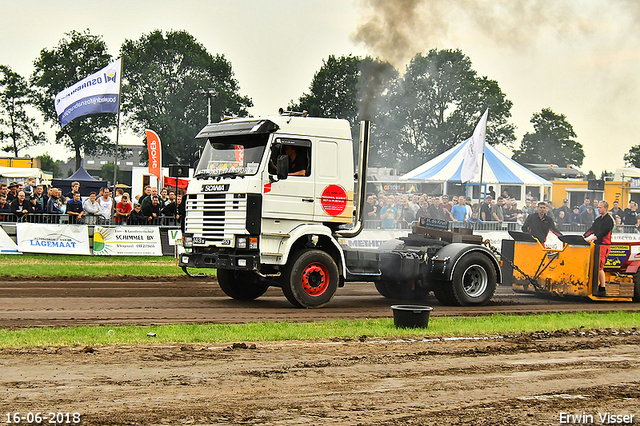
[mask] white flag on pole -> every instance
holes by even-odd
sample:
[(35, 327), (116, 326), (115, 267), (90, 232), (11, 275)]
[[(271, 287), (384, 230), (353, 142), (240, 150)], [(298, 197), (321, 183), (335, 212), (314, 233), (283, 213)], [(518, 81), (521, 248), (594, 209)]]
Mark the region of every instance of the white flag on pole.
[(464, 183), (469, 181), (475, 177), (480, 169), (478, 164), (481, 159), (485, 149), (486, 129), (488, 114), (488, 109), (487, 109), (478, 123), (474, 131), (473, 136), (469, 139), (464, 153), (461, 171), (461, 181)]
[(108, 66), (81, 80), (70, 87), (57, 94), (55, 98), (55, 107), (62, 126), (63, 127), (75, 118), (89, 114), (104, 113), (117, 113), (119, 104), (121, 71), (121, 57)]

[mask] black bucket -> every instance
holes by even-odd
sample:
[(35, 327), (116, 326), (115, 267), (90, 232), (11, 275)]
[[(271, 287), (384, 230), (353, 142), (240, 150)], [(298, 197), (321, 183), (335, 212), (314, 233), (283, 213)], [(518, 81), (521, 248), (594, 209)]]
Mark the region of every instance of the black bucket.
[(391, 308), (394, 318), (394, 325), (398, 328), (427, 328), (430, 314), (433, 308), (432, 307), (415, 305), (393, 305)]

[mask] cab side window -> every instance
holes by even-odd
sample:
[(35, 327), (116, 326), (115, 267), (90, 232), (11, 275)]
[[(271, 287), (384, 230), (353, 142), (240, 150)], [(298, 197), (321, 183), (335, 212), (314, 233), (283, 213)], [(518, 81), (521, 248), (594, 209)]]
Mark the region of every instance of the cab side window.
[(277, 164), (277, 158), (282, 155), (286, 155), (288, 157), (289, 167), (289, 176), (309, 176), (311, 172), (311, 144), (309, 140), (304, 140), (278, 139), (276, 142), (275, 148), (272, 152), (270, 164), (270, 171), (275, 170), (275, 164)]

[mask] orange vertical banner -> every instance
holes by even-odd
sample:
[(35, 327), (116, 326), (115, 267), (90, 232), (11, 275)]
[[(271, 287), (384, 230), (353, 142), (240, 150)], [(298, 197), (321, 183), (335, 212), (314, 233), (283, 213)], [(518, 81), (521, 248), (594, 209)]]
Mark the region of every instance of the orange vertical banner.
[(162, 167), (161, 144), (159, 137), (154, 131), (146, 129), (146, 133), (148, 154), (149, 173), (156, 176), (160, 182), (160, 186), (162, 186)]

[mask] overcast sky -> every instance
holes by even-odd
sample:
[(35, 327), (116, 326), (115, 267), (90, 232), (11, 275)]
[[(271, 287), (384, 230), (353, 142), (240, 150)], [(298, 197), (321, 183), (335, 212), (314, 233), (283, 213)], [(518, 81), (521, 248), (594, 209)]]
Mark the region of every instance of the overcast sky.
[[(566, 115), (584, 147), (585, 157), (582, 171), (612, 171), (623, 166), (623, 155), (640, 142), (636, 136), (640, 104), (640, 2), (633, 0), (436, 0), (248, 0), (244, 1), (148, 0), (71, 1), (0, 0), (0, 62), (27, 78), (33, 71), (33, 62), (42, 48), (53, 49), (68, 31), (90, 29), (92, 34), (103, 36), (111, 54), (115, 57), (125, 39), (137, 39), (153, 30), (187, 30), (213, 54), (223, 54), (232, 65), (242, 94), (251, 97), (255, 106), (249, 110), (254, 115), (272, 114), (307, 92), (314, 74), (329, 55), (373, 55), (392, 62), (402, 72), (408, 60), (418, 52), (426, 53), (431, 48), (460, 48), (471, 60), (478, 74), (496, 80), (513, 104), (511, 122), (517, 126), (518, 144), (524, 133), (534, 131), (529, 121), (533, 113), (546, 107)], [(59, 146), (51, 145), (23, 152), (35, 156), (47, 151), (55, 158), (62, 159), (72, 156)]]

